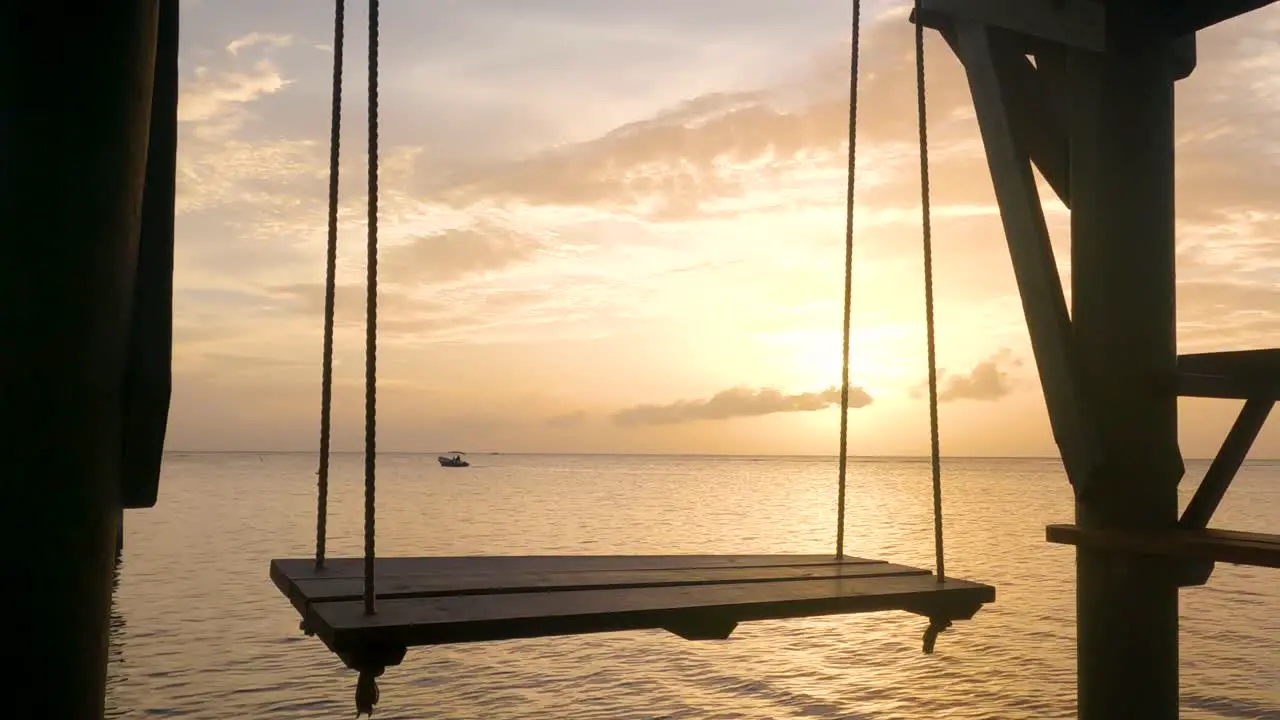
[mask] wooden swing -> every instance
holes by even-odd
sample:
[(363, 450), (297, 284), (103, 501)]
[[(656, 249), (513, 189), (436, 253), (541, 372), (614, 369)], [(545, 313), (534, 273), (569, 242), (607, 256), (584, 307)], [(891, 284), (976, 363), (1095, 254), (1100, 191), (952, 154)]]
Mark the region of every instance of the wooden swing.
[(369, 176), (365, 439), (364, 558), (328, 560), (325, 555), (332, 377), (344, 0), (336, 0), (322, 399), (316, 550), (314, 558), (272, 560), (271, 579), (302, 616), (302, 630), (318, 637), (359, 675), (356, 693), (357, 714), (371, 713), (379, 695), (375, 680), (389, 666), (401, 663), (407, 647), (659, 628), (690, 640), (726, 639), (740, 622), (896, 610), (928, 617), (923, 651), (932, 652), (937, 635), (954, 621), (968, 619), (996, 596), (993, 586), (947, 578), (944, 569), (936, 362), (935, 354), (922, 25), (916, 24), (917, 96), (920, 134), (925, 293), (929, 379), (935, 566), (934, 572), (844, 555), (848, 422), (850, 320), (860, 4), (854, 0), (846, 212), (842, 379), (836, 544), (834, 555), (528, 556), (375, 558), (375, 527), (378, 132), (378, 0), (369, 5)]

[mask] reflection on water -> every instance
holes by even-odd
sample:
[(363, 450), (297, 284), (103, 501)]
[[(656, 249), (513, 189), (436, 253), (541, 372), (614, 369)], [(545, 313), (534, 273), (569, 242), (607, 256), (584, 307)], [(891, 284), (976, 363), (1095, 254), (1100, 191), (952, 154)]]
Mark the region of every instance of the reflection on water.
[(120, 583), (122, 558), (118, 557), (113, 570), (112, 583), (113, 596), (110, 610), (108, 660), (111, 670), (107, 679), (106, 696), (107, 718), (127, 717), (129, 713), (128, 706), (124, 702), (118, 690), (129, 682), (123, 649), (126, 636), (126, 621), (121, 610), (118, 590)]
[[(956, 460), (945, 466), (948, 573), (997, 585), (998, 602), (940, 637), (937, 655), (920, 654), (921, 618), (899, 613), (745, 624), (726, 642), (690, 643), (658, 631), (416, 649), (383, 677), (380, 718), (760, 718), (1070, 718), (1074, 707), (1074, 556), (1070, 549), (1043, 543), (1043, 524), (1071, 519), (1071, 494), (1057, 462), (1034, 460)], [(210, 455), (168, 456), (159, 507), (127, 514), (125, 554), (113, 617), (109, 699), (112, 717), (269, 718), (345, 717), (352, 713), (353, 676), (314, 639), (299, 634), (296, 615), (266, 577), (271, 557), (309, 557), (314, 539), (314, 458), (309, 455)], [(469, 471), (440, 469), (432, 456), (387, 456), (379, 460), (378, 549), (383, 555), (829, 552), (834, 538), (834, 464), (832, 460), (619, 457), (481, 456)], [(1208, 587), (1183, 591), (1183, 718), (1280, 718), (1280, 603), (1273, 571), (1221, 566)], [(859, 461), (851, 474), (849, 546), (854, 554), (931, 567), (932, 539), (927, 461)], [(1259, 532), (1280, 527), (1280, 467), (1264, 463), (1247, 466), (1218, 514), (1220, 525)], [(358, 555), (361, 547), (360, 456), (335, 457), (330, 524), (330, 556)], [(1203, 472), (1203, 464), (1189, 463), (1189, 477)]]

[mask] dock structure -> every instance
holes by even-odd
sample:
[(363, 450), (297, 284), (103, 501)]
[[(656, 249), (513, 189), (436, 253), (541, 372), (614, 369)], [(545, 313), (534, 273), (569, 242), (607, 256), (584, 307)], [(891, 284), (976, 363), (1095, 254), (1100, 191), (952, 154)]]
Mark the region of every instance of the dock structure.
[[(942, 34), (966, 72), (1055, 438), (1075, 496), (1075, 523), (1047, 527), (1047, 540), (1077, 545), (1078, 713), (1083, 720), (1179, 717), (1178, 588), (1207, 582), (1215, 561), (1274, 567), (1280, 562), (1280, 537), (1205, 529), (1278, 395), (1280, 350), (1178, 355), (1175, 316), (1174, 85), (1196, 69), (1195, 32), (1268, 4), (1272, 0), (922, 0), (914, 20)], [(1185, 512), (1179, 515), (1177, 487), (1185, 471), (1178, 442), (1178, 396), (1244, 399), (1241, 415)], [(1033, 163), (1070, 212), (1072, 307), (1068, 313), (1032, 171)]]
[[(1178, 356), (1175, 333), (1173, 86), (1196, 68), (1195, 32), (1270, 3), (1264, 0), (924, 0), (915, 20), (942, 34), (966, 69), (1054, 431), (1076, 498), (1075, 523), (1046, 528), (1047, 540), (1077, 545), (1079, 717), (1089, 720), (1178, 717), (1178, 588), (1207, 582), (1216, 561), (1276, 567), (1277, 536), (1206, 529), (1279, 393), (1280, 351), (1245, 351)], [(14, 688), (46, 688), (56, 678), (57, 692), (13, 692), (5, 708), (12, 716), (96, 720), (103, 716), (110, 596), (120, 508), (153, 505), (168, 404), (177, 84), (177, 0), (127, 0), (80, 10), (71, 22), (60, 3), (9, 3), (0, 16), (0, 52), (13, 80), (0, 98), (0, 188), (9, 241), (0, 244), (0, 298), (7, 340), (0, 347), (8, 488), (4, 525), (19, 552), (13, 607), (21, 656), (6, 677)], [(1176, 490), (1184, 471), (1176, 436), (1178, 396), (1243, 399), (1244, 408), (1188, 507), (1180, 515)], [(1071, 212), (1072, 306), (1068, 313), (1032, 176), (1032, 162)]]
[(72, 9), (65, 3), (12, 2), (0, 9), (0, 64), (7, 78), (0, 96), (0, 192), (4, 221), (0, 246), (0, 413), (4, 415), (3, 527), (17, 563), (17, 575), (6, 580), (6, 608), (13, 620), (9, 644), (16, 651), (7, 674), (6, 717), (96, 720), (104, 715), (111, 593), (123, 509), (154, 505), (169, 404), (173, 235), (178, 83), (178, 0), (128, 0)]

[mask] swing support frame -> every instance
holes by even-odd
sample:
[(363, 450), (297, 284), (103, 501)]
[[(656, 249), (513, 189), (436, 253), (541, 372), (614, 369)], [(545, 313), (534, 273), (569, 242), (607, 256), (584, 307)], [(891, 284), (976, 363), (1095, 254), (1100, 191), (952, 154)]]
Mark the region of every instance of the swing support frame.
[[(1272, 535), (1254, 537), (1248, 558), (1244, 539), (1217, 537), (1205, 529), (1280, 388), (1280, 350), (1176, 356), (1173, 332), (1171, 85), (1196, 67), (1194, 32), (1269, 4), (1272, 0), (1233, 0), (1101, 2), (1103, 27), (1056, 38), (1064, 11), (1089, 13), (1080, 0), (924, 0), (920, 21), (943, 33), (956, 18), (986, 25), (991, 51), (1001, 35), (1036, 57), (1035, 83), (1018, 85), (1028, 74), (1015, 57), (991, 58), (1000, 80), (1002, 107), (974, 98), (995, 128), (983, 138), (1013, 135), (1020, 156), (1029, 156), (1072, 212), (1074, 308), (1064, 358), (1037, 356), (1052, 420), (1077, 497), (1077, 524), (1046, 530), (1057, 541), (1078, 543), (1080, 717), (1091, 720), (1132, 717), (1177, 718), (1177, 587), (1206, 581), (1216, 561), (1267, 565), (1280, 545)], [(5, 391), (14, 489), (6, 524), (28, 549), (19, 557), (19, 584), (41, 592), (13, 594), (23, 659), (10, 673), (14, 687), (39, 688), (56, 675), (57, 693), (16, 693), (9, 714), (94, 720), (103, 716), (112, 562), (122, 506), (147, 507), (155, 502), (157, 456), (168, 404), (174, 144), (177, 100), (177, 0), (132, 0), (68, 25), (58, 4), (10, 3), (1, 26), (11, 67), (19, 67), (9, 105), (11, 162), (0, 163), (14, 198), (7, 217), (13, 236), (44, 240), (3, 244), (6, 307), (17, 323), (6, 349)], [(1176, 448), (1174, 395), (1245, 400), (1245, 409), (1181, 519), (1171, 492), (1183, 472)], [(1011, 216), (1028, 214), (1025, 189), (999, 198), (1017, 272), (1049, 277), (1034, 261), (1036, 234), (1010, 231)], [(159, 383), (128, 400), (118, 370), (136, 360)], [(1045, 327), (1064, 336), (1060, 312), (1027, 311), (1033, 338)], [(142, 296), (155, 314), (119, 312)], [(1073, 397), (1081, 408), (1073, 413), (1048, 395)], [(56, 57), (58, 62), (22, 64), (31, 57)], [(1009, 176), (1002, 162), (992, 175)]]
[[(937, 30), (961, 62), (967, 76), (1053, 430), (1075, 497), (1075, 524), (1048, 526), (1046, 540), (1076, 545), (1078, 709), (1081, 720), (1117, 720), (1135, 716), (1172, 720), (1179, 715), (1178, 588), (1204, 584), (1218, 561), (1280, 567), (1280, 536), (1205, 529), (1274, 403), (1280, 383), (1280, 350), (1178, 356), (1176, 337), (1174, 162), (1174, 84), (1196, 69), (1195, 31), (1269, 4), (1274, 0), (1203, 0), (1196, 2), (1093, 0), (922, 0), (912, 20)], [(1178, 443), (1178, 396), (1244, 399), (1241, 415), (1188, 507), (1179, 518), (1177, 487), (1185, 469)], [(1070, 212), (1072, 311), (1068, 312), (1032, 170), (1033, 163)]]
[(325, 549), (331, 398), (341, 100), (345, 2), (336, 0), (328, 239), (316, 551), (314, 560), (272, 560), (271, 578), (302, 616), (301, 629), (317, 636), (350, 667), (360, 673), (356, 696), (357, 713), (371, 713), (378, 698), (376, 679), (389, 665), (398, 664), (410, 646), (660, 628), (687, 639), (725, 639), (741, 622), (903, 609), (929, 618), (922, 649), (931, 654), (939, 634), (957, 620), (969, 619), (996, 595), (992, 586), (946, 578), (944, 560), (925, 87), (923, 27), (917, 27), (915, 38), (932, 475), (935, 564), (933, 572), (844, 555), (848, 446), (850, 312), (854, 227), (860, 1), (853, 2), (846, 213), (842, 374), (836, 551), (833, 556), (626, 556), (395, 558), (376, 560), (375, 541), (378, 153), (378, 0), (369, 1), (369, 181), (365, 436), (365, 551), (363, 560), (328, 560)]

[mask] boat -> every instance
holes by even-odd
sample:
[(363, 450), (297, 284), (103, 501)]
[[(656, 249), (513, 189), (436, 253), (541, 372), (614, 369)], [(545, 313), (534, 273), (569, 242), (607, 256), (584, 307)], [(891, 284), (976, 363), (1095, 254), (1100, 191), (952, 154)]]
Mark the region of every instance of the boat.
[(438, 462), (443, 467), (469, 467), (470, 463), (462, 458), (463, 453), (455, 452), (448, 455), (437, 456)]

